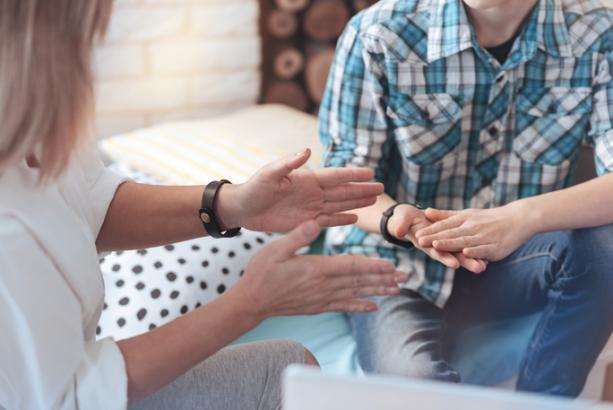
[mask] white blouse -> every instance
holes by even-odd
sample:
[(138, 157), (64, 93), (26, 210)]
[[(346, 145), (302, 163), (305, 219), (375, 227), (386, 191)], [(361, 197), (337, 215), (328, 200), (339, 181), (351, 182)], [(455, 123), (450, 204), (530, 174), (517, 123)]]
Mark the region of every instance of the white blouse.
[(95, 243), (109, 205), (122, 178), (106, 170), (94, 151), (90, 149), (74, 161), (65, 175), (59, 181), (41, 186), (37, 185), (37, 170), (28, 168), (25, 162), (0, 173), (0, 409), (125, 409), (127, 405), (127, 378), (123, 357), (113, 339), (95, 340), (95, 330), (103, 307), (104, 289)]

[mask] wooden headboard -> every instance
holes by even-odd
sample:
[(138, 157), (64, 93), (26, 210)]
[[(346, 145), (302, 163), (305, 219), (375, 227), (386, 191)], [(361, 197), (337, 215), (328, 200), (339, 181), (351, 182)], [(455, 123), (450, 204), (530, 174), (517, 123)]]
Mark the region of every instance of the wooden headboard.
[(376, 0), (260, 0), (260, 29), (263, 45), (261, 102), (285, 104), (305, 112), (316, 112), (323, 94), (328, 73), (334, 54), (336, 41), (352, 15), (376, 2)]

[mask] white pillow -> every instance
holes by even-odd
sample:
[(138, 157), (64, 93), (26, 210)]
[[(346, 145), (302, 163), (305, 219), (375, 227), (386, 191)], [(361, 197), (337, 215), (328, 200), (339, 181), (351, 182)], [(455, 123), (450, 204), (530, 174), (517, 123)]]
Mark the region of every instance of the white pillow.
[(274, 105), (265, 105), (247, 108), (236, 113), (220, 118), (160, 124), (127, 133), (103, 140), (99, 145), (102, 151), (110, 158), (146, 172), (167, 184), (202, 184), (215, 179), (225, 178), (237, 183), (246, 181), (254, 172), (269, 162), (307, 147), (311, 147), (312, 153), (308, 166), (315, 169), (319, 166), (322, 148), (318, 140), (317, 118), (286, 107)]
[(97, 331), (98, 337), (113, 336), (116, 340), (140, 334), (161, 325), (204, 304), (209, 302), (235, 284), (241, 276), (251, 257), (273, 238), (271, 234), (243, 231), (240, 236), (230, 239), (202, 238), (144, 250), (118, 252), (110, 254), (103, 258), (101, 265), (106, 289), (105, 304)]

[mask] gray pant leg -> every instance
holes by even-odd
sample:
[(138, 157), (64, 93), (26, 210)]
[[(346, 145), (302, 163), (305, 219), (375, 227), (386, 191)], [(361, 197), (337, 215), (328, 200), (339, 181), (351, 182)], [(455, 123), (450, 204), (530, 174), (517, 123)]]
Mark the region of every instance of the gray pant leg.
[(365, 371), (411, 377), (454, 382), (459, 382), (461, 376), (443, 359), (442, 346), (444, 319), (444, 312), (412, 290), (403, 290), (401, 295), (372, 298), (380, 306), (377, 312), (361, 314), (350, 314), (350, 320), (357, 343), (358, 355), (361, 365)]
[(130, 407), (131, 410), (138, 410), (142, 409), (159, 410), (165, 409), (174, 410), (200, 409), (205, 410), (281, 410), (281, 378), (283, 370), (289, 365), (295, 363), (305, 363), (305, 350), (300, 344), (290, 341), (267, 341), (227, 347), (204, 361), (176, 380), (156, 393)]

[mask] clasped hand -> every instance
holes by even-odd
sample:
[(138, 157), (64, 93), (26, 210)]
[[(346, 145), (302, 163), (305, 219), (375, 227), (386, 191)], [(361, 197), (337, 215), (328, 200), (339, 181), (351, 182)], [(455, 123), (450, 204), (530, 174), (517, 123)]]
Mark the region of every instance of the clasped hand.
[(388, 227), (391, 233), (399, 238), (412, 241), (416, 247), (434, 259), (449, 267), (456, 269), (462, 267), (475, 273), (482, 273), (486, 268), (488, 263), (502, 260), (513, 252), (535, 234), (527, 212), (522, 203), (518, 201), (502, 207), (487, 209), (469, 209), (458, 211), (446, 211), (429, 208), (424, 211), (408, 205), (399, 206), (390, 220)]
[(495, 262), (503, 259), (512, 253), (536, 233), (529, 217), (530, 213), (528, 209), (524, 209), (524, 205), (520, 200), (504, 206), (488, 209), (468, 209), (460, 211), (445, 211), (433, 209), (427, 209), (423, 214), (431, 223), (417, 230), (415, 234), (419, 246), (435, 249), (440, 252), (456, 253), (468, 258), (485, 260)]

